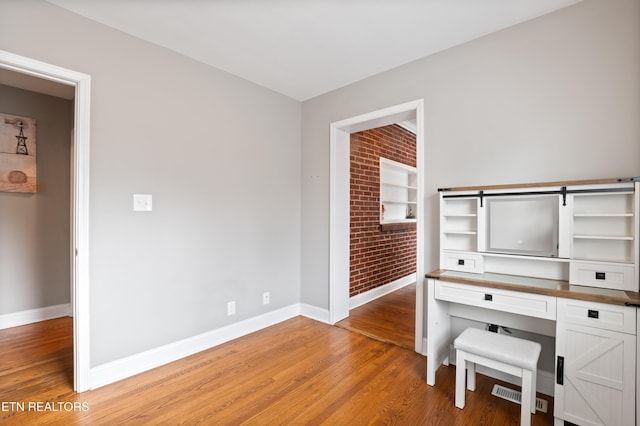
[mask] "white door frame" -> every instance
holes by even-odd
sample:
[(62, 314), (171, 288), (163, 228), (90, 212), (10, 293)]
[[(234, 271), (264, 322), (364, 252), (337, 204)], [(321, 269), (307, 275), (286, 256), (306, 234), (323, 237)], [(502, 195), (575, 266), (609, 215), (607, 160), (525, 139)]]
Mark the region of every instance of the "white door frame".
[(72, 196), (73, 206), (72, 219), (73, 223), (72, 260), (72, 306), (74, 329), (74, 390), (80, 392), (90, 389), (89, 307), (89, 192), (90, 90), (90, 76), (1, 50), (0, 49), (0, 68), (68, 85), (75, 87), (75, 102), (74, 121), (75, 133), (73, 163), (73, 191)]
[(349, 198), (350, 174), (350, 134), (412, 119), (416, 121), (417, 206), (418, 215), (417, 226), (416, 291), (416, 322), (415, 351), (422, 353), (424, 319), (424, 282), (419, 278), (424, 276), (424, 172), (424, 101), (420, 99), (339, 121), (330, 124), (330, 252), (329, 320), (332, 325), (349, 316), (349, 238), (350, 202)]

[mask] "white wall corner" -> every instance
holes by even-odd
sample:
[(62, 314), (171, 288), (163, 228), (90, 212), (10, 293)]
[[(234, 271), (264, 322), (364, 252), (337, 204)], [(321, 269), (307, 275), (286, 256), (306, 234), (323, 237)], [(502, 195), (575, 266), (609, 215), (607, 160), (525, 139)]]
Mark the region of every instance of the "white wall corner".
[(300, 315), (321, 322), (328, 324), (331, 324), (330, 319), (329, 310), (305, 304), (300, 304)]
[(12, 313), (0, 315), (0, 329), (4, 329), (19, 326), (66, 316), (71, 316), (71, 305), (68, 303), (46, 307), (28, 310)]

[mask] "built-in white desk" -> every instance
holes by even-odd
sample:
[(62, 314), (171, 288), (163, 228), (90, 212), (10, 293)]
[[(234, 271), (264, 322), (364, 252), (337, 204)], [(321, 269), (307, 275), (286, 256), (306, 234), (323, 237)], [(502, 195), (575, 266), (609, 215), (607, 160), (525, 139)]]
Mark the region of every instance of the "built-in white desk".
[(565, 420), (577, 424), (636, 425), (636, 383), (640, 383), (638, 379), (636, 356), (640, 351), (636, 334), (639, 327), (636, 307), (640, 306), (640, 293), (635, 292), (571, 285), (566, 281), (552, 280), (491, 273), (472, 273), (444, 270), (437, 270), (426, 275), (427, 283), (427, 384), (436, 386), (436, 371), (442, 364), (449, 365), (451, 343), (456, 336), (452, 335), (451, 318), (458, 317), (553, 337), (555, 341), (556, 367), (553, 373), (554, 414), (557, 424), (563, 424)]

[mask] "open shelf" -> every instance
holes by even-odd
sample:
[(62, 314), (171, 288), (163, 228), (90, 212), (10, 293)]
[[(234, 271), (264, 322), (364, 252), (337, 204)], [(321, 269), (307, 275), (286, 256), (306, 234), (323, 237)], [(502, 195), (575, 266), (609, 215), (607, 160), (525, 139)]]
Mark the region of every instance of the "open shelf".
[(626, 240), (633, 241), (635, 237), (631, 236), (626, 236), (606, 235), (574, 235), (573, 238), (576, 239), (582, 239), (605, 240)]
[(452, 250), (477, 251), (478, 219), (477, 209), (478, 207), (477, 199), (473, 198), (457, 198), (442, 200), (442, 214), (440, 223), (441, 227), (441, 245), (443, 250)]
[(577, 260), (586, 261), (599, 261), (623, 263), (633, 263), (637, 255), (635, 242), (637, 231), (635, 207), (636, 197), (633, 191), (625, 192), (589, 194), (579, 194), (573, 195), (572, 245), (572, 257)]
[(416, 222), (417, 212), (417, 175), (416, 168), (414, 167), (381, 157), (380, 162), (380, 224), (407, 223)]

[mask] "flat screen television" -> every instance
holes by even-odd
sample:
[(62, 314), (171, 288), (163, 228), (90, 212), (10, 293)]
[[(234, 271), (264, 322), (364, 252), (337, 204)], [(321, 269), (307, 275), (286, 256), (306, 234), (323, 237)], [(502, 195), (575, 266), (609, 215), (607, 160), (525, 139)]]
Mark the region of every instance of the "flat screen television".
[(558, 195), (542, 195), (538, 196), (505, 196), (485, 199), (487, 224), (486, 233), (487, 242), (486, 246), (487, 252), (536, 256), (553, 257), (558, 257)]

